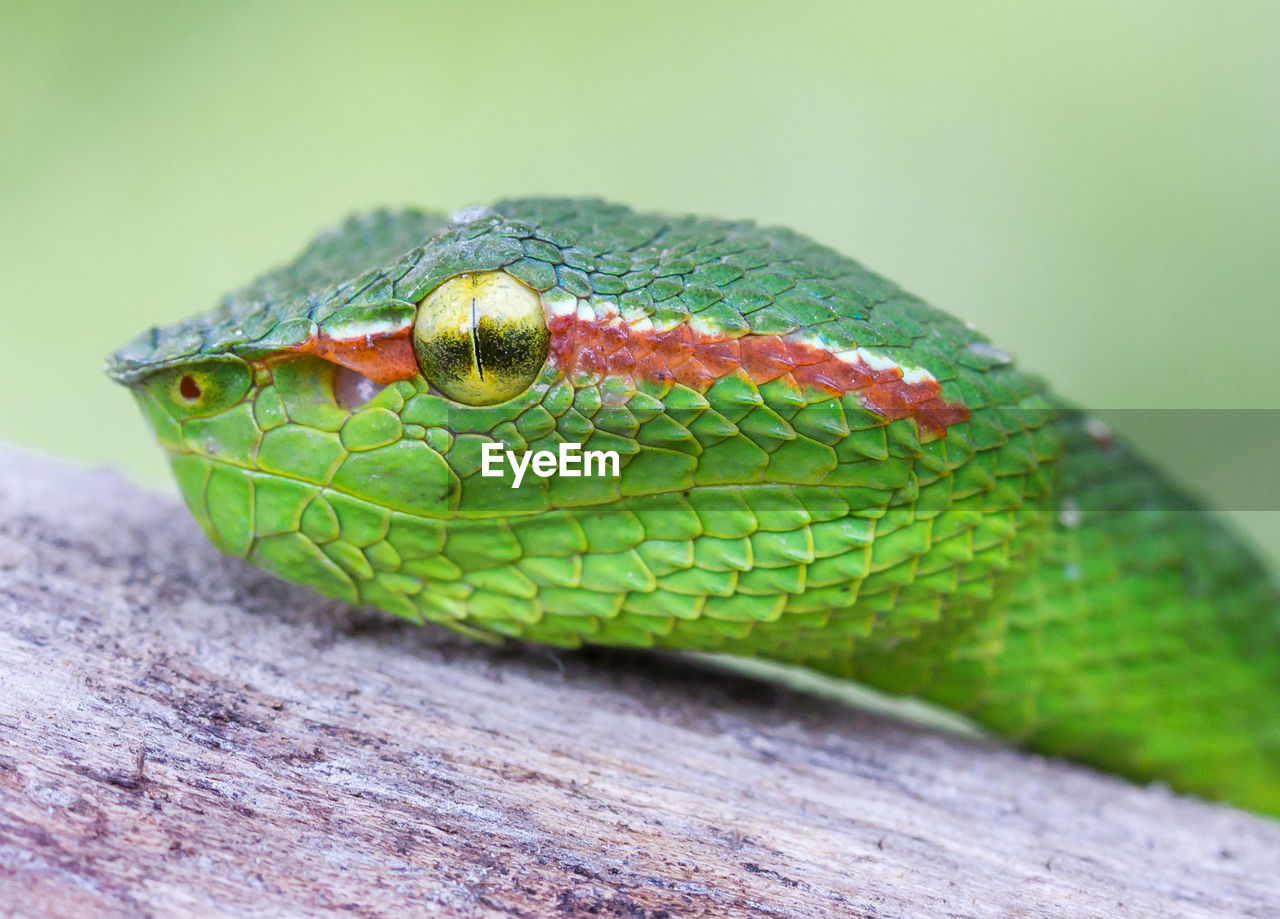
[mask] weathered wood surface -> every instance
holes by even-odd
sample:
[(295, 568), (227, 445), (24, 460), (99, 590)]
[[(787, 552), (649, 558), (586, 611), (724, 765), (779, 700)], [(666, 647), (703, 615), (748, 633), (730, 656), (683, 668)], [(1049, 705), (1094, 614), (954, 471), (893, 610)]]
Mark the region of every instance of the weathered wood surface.
[(326, 602), (215, 553), (174, 499), (145, 492), (110, 473), (88, 473), (10, 452), (0, 452), (0, 911), (22, 916), (353, 915), (717, 917), (1274, 916), (1280, 914), (1280, 824), (976, 741), (914, 727), (670, 657), (480, 647), (436, 629), (411, 627)]

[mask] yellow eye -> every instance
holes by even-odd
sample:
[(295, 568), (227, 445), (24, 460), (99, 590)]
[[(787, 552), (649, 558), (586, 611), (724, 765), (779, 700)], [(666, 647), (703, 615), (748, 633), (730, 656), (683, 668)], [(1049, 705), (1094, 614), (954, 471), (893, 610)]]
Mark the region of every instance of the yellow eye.
[(417, 362), (424, 376), (446, 396), (458, 402), (471, 405), (491, 405), (510, 399), (530, 387), (547, 359), (550, 336), (538, 293), (500, 270), (459, 275), (444, 282), (420, 302), (413, 330), (413, 344)]

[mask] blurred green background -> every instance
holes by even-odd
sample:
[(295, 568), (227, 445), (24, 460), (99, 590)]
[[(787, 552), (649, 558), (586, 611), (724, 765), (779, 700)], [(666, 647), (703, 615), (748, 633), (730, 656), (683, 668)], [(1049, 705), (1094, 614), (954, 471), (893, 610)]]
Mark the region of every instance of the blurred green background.
[[(0, 28), (0, 267), (5, 350), (0, 438), (167, 483), (163, 462), (127, 395), (100, 376), (102, 355), (141, 329), (210, 306), (221, 293), (293, 254), (314, 231), (361, 207), (414, 203), (450, 209), (508, 194), (590, 192), (646, 209), (700, 212), (788, 224), (848, 253), (981, 328), (1070, 397), (1092, 408), (1280, 408), (1274, 363), (1280, 339), (1275, 277), (1280, 247), (1280, 5), (1273, 2), (919, 3), (339, 3), (2, 2)], [(1118, 424), (1193, 485), (1219, 497), (1241, 481), (1218, 435), (1151, 430), (1150, 413), (1120, 413)], [(1256, 467), (1275, 467), (1280, 435), (1274, 422), (1229, 445)], [(1240, 511), (1234, 516), (1280, 558), (1280, 514)]]

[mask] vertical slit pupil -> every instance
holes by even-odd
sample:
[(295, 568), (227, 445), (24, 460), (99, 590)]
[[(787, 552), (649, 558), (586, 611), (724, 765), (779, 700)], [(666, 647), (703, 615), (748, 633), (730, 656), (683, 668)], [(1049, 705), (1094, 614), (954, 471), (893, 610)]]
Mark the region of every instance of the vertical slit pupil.
[(476, 305), (476, 300), (473, 296), (471, 303), (471, 314), (473, 350), (475, 357), (475, 362), (479, 378), (482, 382), (484, 378), (483, 371), (483, 367), (481, 362)]
[(200, 398), (202, 394), (202, 390), (200, 386), (193, 377), (188, 375), (181, 378), (179, 386), (179, 390), (182, 397), (188, 401), (194, 401)]

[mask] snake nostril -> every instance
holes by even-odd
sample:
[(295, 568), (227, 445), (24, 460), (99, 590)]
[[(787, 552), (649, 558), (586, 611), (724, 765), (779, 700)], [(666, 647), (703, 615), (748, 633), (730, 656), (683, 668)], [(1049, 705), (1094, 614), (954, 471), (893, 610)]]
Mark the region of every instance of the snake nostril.
[(197, 381), (192, 376), (188, 375), (182, 377), (179, 384), (179, 391), (182, 398), (188, 401), (193, 402), (199, 399), (202, 394), (202, 389)]
[(335, 403), (344, 410), (353, 411), (368, 403), (383, 389), (383, 385), (359, 373), (344, 366), (338, 366), (334, 374), (333, 389)]

